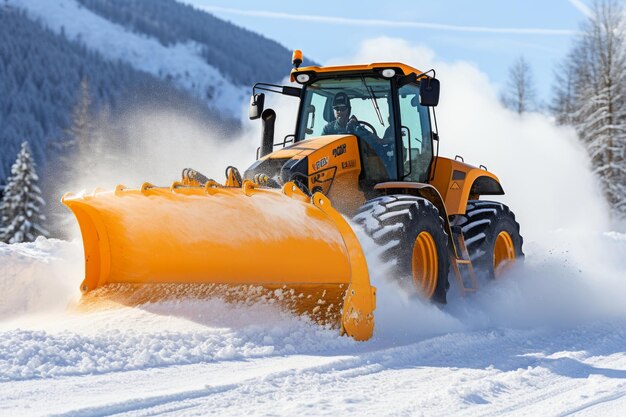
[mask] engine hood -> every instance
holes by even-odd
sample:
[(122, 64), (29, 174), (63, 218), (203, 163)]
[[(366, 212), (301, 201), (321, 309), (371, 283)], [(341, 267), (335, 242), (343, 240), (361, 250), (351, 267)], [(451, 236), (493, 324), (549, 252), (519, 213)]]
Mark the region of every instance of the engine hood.
[[(253, 180), (255, 176), (260, 174), (268, 176), (276, 185), (281, 185), (296, 178), (302, 179), (307, 184), (309, 176), (327, 166), (335, 146), (348, 141), (353, 142), (356, 150), (356, 137), (352, 135), (326, 135), (301, 141), (275, 151), (258, 160), (245, 171), (243, 178)], [(335, 151), (335, 155), (340, 155), (344, 151)], [(346, 145), (343, 145), (344, 150)]]
[(259, 161), (267, 159), (290, 159), (296, 157), (301, 158), (309, 155), (315, 151), (344, 138), (346, 138), (353, 135), (326, 135), (323, 136), (312, 138), (302, 141), (297, 142), (291, 145), (276, 151), (260, 159)]

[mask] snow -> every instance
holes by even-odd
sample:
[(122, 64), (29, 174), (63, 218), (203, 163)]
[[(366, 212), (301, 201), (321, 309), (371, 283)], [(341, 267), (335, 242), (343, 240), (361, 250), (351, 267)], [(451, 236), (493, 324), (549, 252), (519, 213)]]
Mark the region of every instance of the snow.
[[(154, 38), (132, 32), (97, 15), (73, 0), (8, 0), (26, 10), (30, 16), (39, 19), (51, 29), (58, 33), (64, 32), (69, 39), (77, 40), (111, 60), (123, 60), (139, 70), (150, 73), (161, 78), (169, 74), (176, 85), (187, 90), (201, 99), (206, 100), (229, 117), (240, 112), (244, 99), (249, 93), (249, 89), (233, 85), (214, 67), (208, 64), (201, 56), (201, 46), (194, 42), (179, 43), (168, 47), (161, 44)], [(211, 91), (212, 98), (207, 99), (207, 91)]]
[[(462, 299), (453, 286), (448, 306), (440, 308), (405, 294), (387, 277), (389, 266), (376, 258), (381, 249), (357, 229), (368, 259), (371, 277), (378, 290), (375, 336), (362, 344), (267, 304), (249, 306), (228, 304), (218, 300), (167, 301), (136, 307), (85, 312), (73, 308), (83, 268), (80, 243), (40, 238), (34, 243), (0, 245), (0, 282), (4, 300), (0, 317), (0, 415), (209, 415), (274, 414), (453, 415), (563, 415), (577, 411), (587, 415), (620, 415), (626, 395), (626, 308), (623, 304), (626, 234), (613, 232), (585, 236), (603, 252), (602, 267), (587, 262), (572, 242), (572, 232), (564, 230), (547, 233), (542, 244), (527, 240), (527, 259), (500, 281), (485, 284), (478, 294)], [(560, 250), (543, 250), (547, 239)]]
[(410, 219), (411, 215), (410, 210), (406, 209), (402, 209), (404, 210), (399, 210), (386, 213), (379, 216), (378, 215), (379, 220), (383, 221), (393, 217), (399, 216), (403, 216), (408, 215)]
[(50, 309), (64, 309), (72, 300), (78, 298), (79, 292), (75, 282), (80, 282), (80, 277), (83, 272), (82, 257), (82, 246), (80, 242), (67, 242), (39, 237), (35, 242), (9, 245), (0, 242), (0, 291), (2, 298), (0, 305), (0, 320), (6, 320), (16, 316), (36, 312), (44, 312)]

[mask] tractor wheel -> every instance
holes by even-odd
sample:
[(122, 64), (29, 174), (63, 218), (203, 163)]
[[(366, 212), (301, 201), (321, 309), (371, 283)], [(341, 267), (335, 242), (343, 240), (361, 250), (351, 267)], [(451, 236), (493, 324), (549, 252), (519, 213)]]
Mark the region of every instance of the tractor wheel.
[(493, 279), (500, 278), (513, 263), (525, 256), (522, 250), (523, 239), (520, 233), (520, 227), (512, 211), (505, 205), (497, 202), (472, 200), (468, 202), (465, 216), (458, 216), (453, 223), (461, 227), (467, 248), (474, 268), (478, 274)]
[(356, 213), (353, 220), (363, 228), (384, 251), (381, 256), (386, 261), (395, 260), (395, 278), (412, 291), (417, 291), (427, 298), (440, 303), (446, 303), (446, 293), (448, 286), (449, 259), (448, 238), (444, 228), (444, 222), (435, 206), (429, 201), (423, 198), (406, 195), (389, 195), (375, 198), (366, 202)]

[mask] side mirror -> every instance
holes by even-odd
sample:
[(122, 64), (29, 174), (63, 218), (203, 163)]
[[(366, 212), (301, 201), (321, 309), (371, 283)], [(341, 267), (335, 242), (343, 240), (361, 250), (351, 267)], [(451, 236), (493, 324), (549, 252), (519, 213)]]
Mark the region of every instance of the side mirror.
[(260, 118), (262, 113), (264, 109), (264, 105), (265, 93), (260, 93), (258, 94), (254, 94), (251, 96), (249, 110), (249, 119), (254, 120)]
[(440, 83), (438, 79), (432, 78), (428, 78), (420, 80), (420, 104), (424, 106), (432, 107), (437, 106), (439, 100), (440, 88)]

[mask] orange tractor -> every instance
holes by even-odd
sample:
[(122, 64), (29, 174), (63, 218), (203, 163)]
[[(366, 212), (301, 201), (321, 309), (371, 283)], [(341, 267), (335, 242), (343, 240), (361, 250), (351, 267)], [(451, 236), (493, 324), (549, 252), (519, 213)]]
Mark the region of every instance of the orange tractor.
[[(476, 168), (458, 160), (438, 156), (438, 136), (434, 111), (439, 99), (439, 82), (431, 71), (425, 73), (400, 63), (323, 67), (301, 67), (302, 53), (295, 50), (291, 77), (300, 87), (259, 83), (254, 86), (250, 107), (250, 119), (263, 119), (263, 137), (256, 162), (241, 175), (237, 169), (228, 167), (224, 185), (186, 168), (182, 180), (163, 188), (145, 182), (139, 190), (119, 186), (113, 191), (99, 191), (83, 196), (66, 195), (63, 199), (78, 219), (85, 247), (86, 276), (80, 287), (85, 299), (102, 296), (136, 304), (172, 296), (220, 296), (235, 300), (277, 299), (294, 311), (307, 314), (320, 322), (338, 326), (342, 333), (363, 341), (372, 336), (377, 293), (372, 285), (362, 248), (345, 216), (364, 229), (381, 247), (384, 259), (395, 262), (395, 277), (411, 291), (445, 304), (451, 266), (461, 292), (476, 291), (478, 273), (494, 279), (523, 254), (519, 225), (506, 205), (478, 199), (482, 196), (505, 194), (497, 177), (482, 167)], [(264, 108), (266, 91), (294, 97), (300, 106), (294, 133), (275, 144), (274, 136), (275, 111)]]

